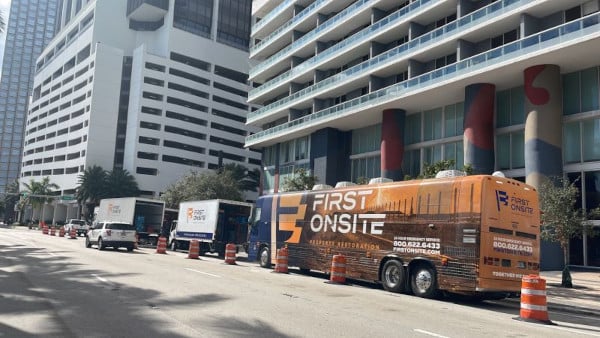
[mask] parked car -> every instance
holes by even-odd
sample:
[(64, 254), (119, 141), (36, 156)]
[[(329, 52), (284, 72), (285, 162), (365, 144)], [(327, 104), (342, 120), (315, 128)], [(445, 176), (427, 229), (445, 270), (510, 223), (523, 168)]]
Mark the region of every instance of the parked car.
[(75, 229), (77, 233), (77, 236), (84, 235), (87, 233), (88, 229), (88, 225), (86, 221), (85, 220), (75, 219), (68, 219), (66, 224), (64, 226), (65, 231), (68, 235), (70, 233), (71, 229)]
[(120, 247), (124, 247), (129, 251), (133, 251), (136, 240), (136, 229), (132, 224), (120, 222), (99, 222), (94, 224), (87, 233), (85, 245), (88, 249), (93, 245), (97, 245), (99, 250), (103, 250), (107, 247), (111, 247), (116, 250)]

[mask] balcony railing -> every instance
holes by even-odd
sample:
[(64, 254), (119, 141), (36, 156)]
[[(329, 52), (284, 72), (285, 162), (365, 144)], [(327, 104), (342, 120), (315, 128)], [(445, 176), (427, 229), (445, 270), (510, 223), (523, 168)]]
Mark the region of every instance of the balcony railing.
[[(413, 3), (403, 8), (355, 34), (302, 63), (296, 67), (268, 81), (259, 87), (249, 92), (249, 99), (251, 100), (271, 89), (273, 87), (296, 75), (300, 74), (309, 68), (325, 60), (345, 51), (350, 49), (360, 43), (366, 42), (376, 35), (392, 26), (400, 23), (410, 15), (417, 13), (417, 10), (424, 11), (440, 3), (429, 0), (422, 0)], [(430, 6), (425, 6), (428, 2)]]
[(316, 12), (329, 2), (329, 0), (317, 0), (298, 14), (274, 31), (269, 36), (262, 40), (257, 44), (252, 47), (250, 51), (250, 58), (255, 54), (274, 39), (281, 35), (290, 28), (290, 27), (299, 22), (308, 16)]
[(571, 42), (576, 43), (577, 39), (595, 35), (600, 38), (600, 13), (596, 13), (574, 21), (570, 22), (521, 39), (436, 70), (348, 101), (328, 108), (289, 122), (251, 135), (246, 138), (246, 146), (251, 146), (261, 141), (282, 133), (290, 133), (317, 124), (322, 121), (350, 114), (362, 108), (371, 107), (393, 101), (412, 92), (444, 82), (449, 81), (459, 76), (464, 76), (480, 69), (526, 56), (531, 53), (537, 52), (562, 43)]
[(406, 43), (381, 54), (375, 57), (319, 82), (282, 99), (262, 107), (255, 111), (248, 114), (247, 119), (249, 123), (262, 115), (275, 113), (278, 110), (284, 109), (286, 105), (291, 105), (298, 101), (308, 99), (307, 95), (325, 91), (330, 88), (338, 86), (345, 81), (349, 81), (356, 78), (361, 75), (369, 75), (374, 69), (383, 67), (391, 63), (400, 62), (402, 58), (418, 52), (421, 49), (438, 43), (439, 41), (449, 39), (452, 33), (457, 34), (461, 34), (467, 29), (479, 24), (488, 23), (491, 16), (498, 16), (503, 13), (513, 10), (522, 5), (530, 4), (530, 0), (503, 0), (505, 1), (495, 3), (476, 11), (457, 20), (430, 32), (420, 36)]
[(371, 0), (359, 0), (322, 24), (295, 41), (252, 69), (250, 71), (250, 79), (266, 69), (271, 67), (274, 63), (278, 62), (286, 55), (290, 54), (297, 49), (306, 45), (309, 40), (316, 38), (317, 35), (323, 33), (327, 30), (332, 28), (337, 23), (350, 17), (355, 14), (355, 12), (367, 6)]
[(255, 32), (261, 29), (274, 18), (281, 14), (282, 12), (295, 2), (295, 0), (286, 0), (280, 4), (265, 16), (251, 28), (251, 36), (255, 34)]

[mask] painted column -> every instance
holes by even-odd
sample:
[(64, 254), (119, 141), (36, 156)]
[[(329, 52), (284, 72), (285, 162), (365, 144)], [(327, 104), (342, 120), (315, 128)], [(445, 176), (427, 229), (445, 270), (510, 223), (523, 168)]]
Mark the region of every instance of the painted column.
[(525, 106), (526, 119), (525, 126), (525, 146), (524, 153), (525, 157), (526, 183), (539, 188), (544, 177), (562, 176), (562, 94), (560, 68), (555, 65), (538, 65), (525, 69), (524, 74)]
[(464, 119), (464, 132), (463, 136), (464, 148), (464, 164), (472, 166), (474, 174), (491, 174), (494, 170), (494, 114), (495, 92), (495, 85), (486, 83), (471, 84), (465, 88)]
[(404, 141), (405, 115), (405, 111), (400, 109), (389, 109), (383, 111), (382, 115), (381, 138), (381, 176), (385, 178), (389, 178), (395, 181), (400, 181), (403, 179), (402, 170), (402, 164), (404, 152)]

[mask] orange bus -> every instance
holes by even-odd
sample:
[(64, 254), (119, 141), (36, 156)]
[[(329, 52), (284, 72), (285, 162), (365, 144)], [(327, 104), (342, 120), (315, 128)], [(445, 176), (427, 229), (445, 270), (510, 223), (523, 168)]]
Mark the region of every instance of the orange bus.
[(251, 220), (248, 254), (250, 260), (258, 260), (263, 267), (269, 267), (274, 263), (277, 249), (286, 246), (289, 252), (288, 265), (305, 271), (316, 270), (329, 273), (333, 255), (340, 254), (346, 257), (346, 274), (348, 278), (380, 282), (386, 290), (394, 292), (411, 292), (417, 296), (429, 298), (436, 296), (440, 291), (469, 295), (502, 297), (520, 291), (522, 276), (539, 273), (540, 233), (540, 215), (537, 191), (532, 187), (516, 180), (490, 175), (467, 176), (368, 184), (261, 196), (257, 201)]

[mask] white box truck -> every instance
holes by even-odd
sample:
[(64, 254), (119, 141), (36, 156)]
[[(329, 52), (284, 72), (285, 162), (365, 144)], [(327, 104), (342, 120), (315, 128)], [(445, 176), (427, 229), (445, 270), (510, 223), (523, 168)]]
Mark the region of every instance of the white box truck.
[[(165, 205), (164, 201), (133, 197), (127, 197), (123, 198), (117, 198), (101, 199), (96, 217), (94, 222), (99, 222), (108, 221), (129, 223), (134, 225), (138, 234), (140, 245), (148, 244), (152, 245), (156, 245), (158, 238), (164, 230), (163, 227)], [(165, 234), (168, 235), (168, 228)]]
[(252, 212), (253, 204), (231, 200), (215, 199), (216, 200), (193, 201), (181, 202), (180, 204), (177, 223), (169, 238), (169, 247), (174, 251), (178, 249), (188, 249), (191, 240), (198, 240), (200, 244), (200, 254), (202, 255), (208, 252), (224, 256), (226, 244), (232, 243), (236, 245), (237, 250), (247, 245), (248, 233), (248, 219)]

